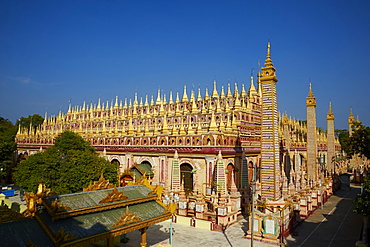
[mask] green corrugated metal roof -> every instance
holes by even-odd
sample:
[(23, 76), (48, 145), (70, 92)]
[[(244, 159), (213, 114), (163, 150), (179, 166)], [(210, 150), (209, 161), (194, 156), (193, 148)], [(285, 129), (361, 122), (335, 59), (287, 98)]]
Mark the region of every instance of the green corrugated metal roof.
[[(112, 227), (126, 211), (126, 207), (122, 207), (120, 208), (114, 209), (93, 213), (67, 218), (56, 220), (53, 223), (50, 216), (44, 211), (41, 215), (47, 224), (53, 232), (57, 232), (61, 228), (65, 231), (76, 236), (79, 238), (83, 238), (94, 235), (102, 233), (113, 229)], [(155, 201), (151, 201), (142, 203), (129, 206), (129, 212), (134, 213), (144, 221), (157, 217), (161, 216), (165, 210), (165, 208)]]
[(1, 241), (0, 246), (9, 247), (27, 246), (30, 241), (37, 246), (44, 246), (46, 247), (55, 245), (49, 239), (45, 233), (35, 219), (27, 218), (29, 219), (24, 219), (12, 222), (9, 222), (0, 224), (0, 231)]
[(136, 179), (141, 179), (142, 175), (139, 171), (135, 169), (131, 169), (130, 172), (132, 176)]
[[(45, 209), (40, 215), (44, 221), (54, 233), (61, 229), (68, 233), (77, 236), (72, 241), (103, 233), (113, 229), (112, 227), (126, 211), (126, 207), (111, 209), (92, 213), (88, 213), (72, 217), (59, 219), (52, 221), (52, 218)], [(1, 246), (26, 246), (29, 241), (38, 246), (54, 246), (35, 219), (25, 219), (18, 221), (0, 224)], [(100, 200), (106, 197), (113, 189), (104, 190), (78, 193), (73, 194), (50, 197), (46, 199), (50, 202), (56, 198), (66, 206), (72, 207), (70, 210), (96, 206)], [(131, 213), (134, 213), (144, 221), (162, 216), (165, 210), (163, 206), (153, 199), (149, 201), (133, 204), (128, 206)], [(135, 185), (132, 186), (116, 188), (121, 191), (130, 199), (146, 198), (151, 190), (144, 185)]]
[[(91, 207), (105, 204), (98, 204), (103, 199), (110, 193), (114, 190), (112, 189), (103, 190), (84, 192), (71, 194), (48, 197), (46, 200), (50, 203), (58, 197), (58, 202), (62, 203), (63, 205), (72, 208), (69, 210), (73, 210)], [(132, 186), (121, 187), (117, 188), (119, 192), (124, 192), (122, 193), (129, 198), (126, 200), (147, 197), (149, 192), (152, 191), (144, 185), (134, 185)]]
[(145, 172), (147, 176), (151, 176), (154, 175), (153, 171), (151, 170), (152, 168), (149, 164), (145, 163), (141, 164), (137, 164), (136, 166), (141, 170), (139, 171)]

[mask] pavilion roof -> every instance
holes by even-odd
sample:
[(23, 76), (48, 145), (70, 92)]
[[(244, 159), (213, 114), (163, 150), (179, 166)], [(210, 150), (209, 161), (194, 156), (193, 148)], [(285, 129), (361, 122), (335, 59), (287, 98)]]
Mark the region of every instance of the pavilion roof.
[(31, 243), (37, 246), (43, 246), (47, 247), (50, 246), (54, 246), (53, 242), (49, 239), (47, 235), (42, 229), (42, 228), (35, 219), (31, 218), (26, 218), (19, 220), (5, 223), (1, 223), (0, 226), (1, 246), (7, 246), (11, 247), (20, 246), (27, 246), (27, 244)]

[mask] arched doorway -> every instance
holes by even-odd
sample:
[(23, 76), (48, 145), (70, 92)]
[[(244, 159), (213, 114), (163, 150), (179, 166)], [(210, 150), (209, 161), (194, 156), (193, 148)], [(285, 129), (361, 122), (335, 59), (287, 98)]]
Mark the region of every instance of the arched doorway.
[(184, 189), (186, 194), (187, 195), (193, 191), (193, 175), (192, 171), (193, 169), (191, 165), (187, 163), (183, 163), (185, 164), (181, 164), (180, 168), (181, 174), (181, 183), (185, 184), (184, 185)]
[(231, 189), (231, 187), (233, 182), (232, 179), (233, 179), (234, 167), (232, 163), (229, 163), (226, 169), (227, 171), (227, 189), (230, 193)]

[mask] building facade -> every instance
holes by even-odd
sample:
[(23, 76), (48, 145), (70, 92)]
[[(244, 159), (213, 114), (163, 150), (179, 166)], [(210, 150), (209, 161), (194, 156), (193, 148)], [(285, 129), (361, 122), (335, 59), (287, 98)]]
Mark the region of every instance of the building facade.
[[(155, 185), (163, 185), (166, 196), (163, 200), (172, 200), (178, 204), (178, 215), (209, 221), (225, 226), (237, 220), (237, 216), (250, 210), (251, 186), (254, 165), (258, 166), (256, 198), (277, 201), (291, 192), (297, 192), (312, 180), (317, 181), (319, 177), (317, 158), (322, 157), (323, 162), (328, 163), (328, 146), (331, 154), (334, 141), (334, 153), (340, 151), (340, 146), (332, 131), (328, 132), (330, 136), (316, 128), (316, 116), (311, 109), (312, 103), (307, 103), (307, 121), (296, 120), (286, 115), (278, 113), (276, 86), (277, 80), (271, 58), (270, 43), (268, 49), (264, 67), (258, 72), (257, 89), (252, 76), (247, 91), (244, 85), (234, 85), (232, 91), (230, 83), (219, 91), (215, 80), (212, 92), (191, 91), (189, 98), (186, 86), (181, 97), (170, 92), (168, 97), (159, 91), (156, 98), (140, 97), (136, 93), (133, 100), (119, 100), (118, 95), (113, 103), (99, 101), (95, 104), (70, 107), (67, 113), (60, 112), (57, 116), (45, 116), (44, 123), (35, 130), (19, 129), (17, 135), (18, 153), (33, 154), (53, 145), (55, 137), (67, 130), (75, 132), (91, 143), (99, 153), (109, 161), (117, 164), (119, 181), (122, 185), (145, 176)], [(307, 101), (312, 92), (311, 88)]]

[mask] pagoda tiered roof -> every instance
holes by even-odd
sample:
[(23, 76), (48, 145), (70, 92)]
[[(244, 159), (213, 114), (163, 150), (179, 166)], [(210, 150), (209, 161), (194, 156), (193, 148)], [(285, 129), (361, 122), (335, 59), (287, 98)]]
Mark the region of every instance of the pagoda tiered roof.
[[(138, 180), (136, 185), (116, 188), (117, 187), (107, 189), (104, 187), (109, 187), (105, 180), (101, 179), (88, 187), (93, 190), (78, 193), (53, 196), (46, 196), (47, 191), (41, 184), (37, 193), (31, 193), (26, 196), (28, 208), (26, 214), (27, 218), (22, 217), (18, 220), (11, 222), (0, 224), (0, 233), (5, 233), (9, 246), (25, 246), (29, 244), (34, 244), (38, 246), (83, 246), (114, 237), (136, 230), (144, 228), (154, 224), (171, 218), (173, 209), (163, 204), (160, 200), (162, 189), (157, 187), (151, 186), (145, 178)], [(39, 238), (46, 239), (40, 242)]]

